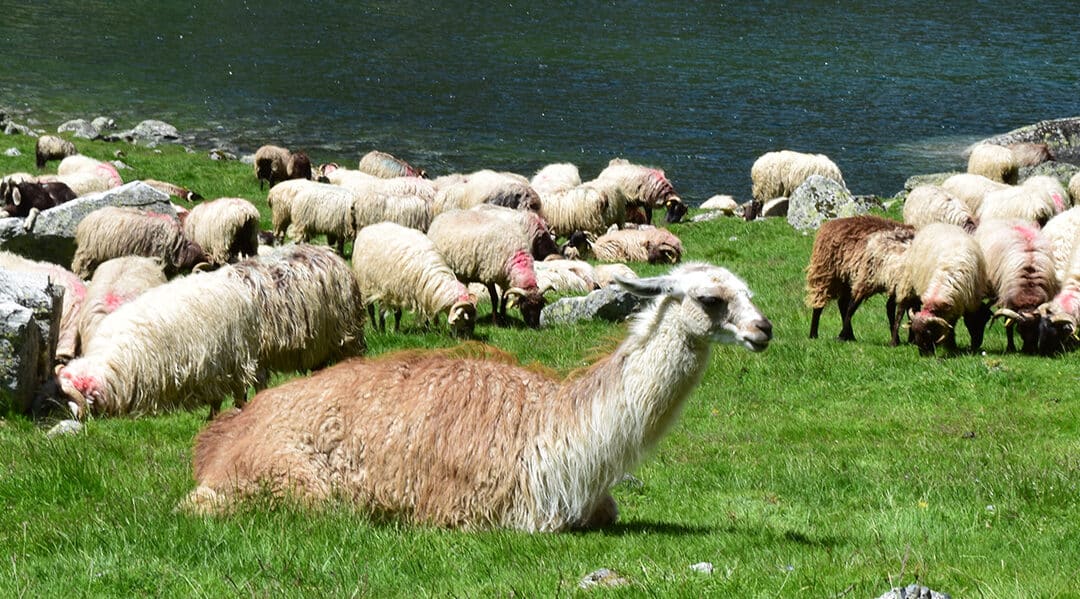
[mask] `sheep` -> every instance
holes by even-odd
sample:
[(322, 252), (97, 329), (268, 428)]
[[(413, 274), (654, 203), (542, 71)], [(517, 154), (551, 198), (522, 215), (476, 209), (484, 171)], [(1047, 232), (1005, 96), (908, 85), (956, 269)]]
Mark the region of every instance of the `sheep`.
[(168, 182), (151, 179), (142, 179), (143, 183), (166, 194), (191, 202), (198, 202), (204, 199), (200, 194), (184, 187)]
[(307, 242), (316, 234), (326, 234), (328, 243), (336, 246), (339, 254), (343, 254), (345, 241), (355, 235), (353, 207), (356, 197), (354, 192), (339, 186), (302, 179), (283, 181), (271, 188), (266, 201), (271, 209), (273, 231), (276, 239), (282, 240), (291, 223), (292, 227), (291, 237), (296, 241)]
[(521, 367), (492, 348), (404, 352), (374, 359), (355, 359), (259, 394), (244, 410), (221, 415), (197, 436), (193, 453), (195, 488), (179, 505), (183, 512), (226, 515), (239, 501), (260, 496), (291, 496), (311, 506), (333, 497), (346, 497), (373, 514), (414, 523), (465, 529), (502, 527), (531, 532), (597, 528), (615, 523), (619, 512), (610, 492), (659, 442), (671, 427), (708, 365), (712, 343), (740, 345), (756, 353), (767, 349), (773, 327), (752, 302), (748, 286), (724, 268), (692, 263), (660, 277), (620, 282), (632, 293), (655, 300), (639, 314), (619, 348), (583, 372), (560, 381), (543, 372)]
[(1019, 166), (1013, 152), (1007, 148), (999, 145), (983, 143), (979, 143), (971, 147), (968, 160), (967, 171), (969, 173), (982, 175), (994, 181), (1014, 185), (1018, 182)]
[(614, 263), (610, 264), (598, 264), (593, 266), (592, 272), (595, 283), (600, 287), (606, 287), (614, 283), (618, 279), (630, 279), (639, 278), (637, 274), (627, 265), (620, 263)]
[(180, 271), (192, 269), (208, 259), (204, 250), (196, 243), (186, 237), (178, 220), (170, 216), (148, 212), (126, 207), (104, 207), (95, 210), (82, 219), (76, 227), (75, 238), (76, 249), (72, 262), (72, 271), (83, 279), (89, 279), (99, 264), (110, 259), (130, 255), (135, 255), (161, 258), (164, 262), (166, 274), (171, 277)]
[(1014, 328), (1018, 331), (1022, 340), (1024, 353), (1037, 353), (1040, 319), (1038, 308), (1054, 297), (1059, 290), (1049, 241), (1034, 224), (1020, 220), (1007, 221), (993, 220), (981, 224), (974, 234), (986, 261), (988, 286), (996, 308), (995, 317), (1006, 317), (1007, 352), (1016, 351), (1013, 336)]
[(570, 236), (576, 231), (588, 232), (597, 235), (603, 234), (610, 226), (615, 225), (620, 228), (625, 225), (627, 208), (625, 197), (610, 181), (594, 180), (570, 189), (541, 197), (541, 214), (547, 222), (553, 234), (562, 237)]
[(1038, 308), (1039, 326), (1038, 349), (1044, 356), (1075, 347), (1080, 338), (1078, 334), (1080, 330), (1080, 243), (1074, 248), (1065, 270), (1058, 293), (1053, 299)]
[(358, 170), (374, 176), (382, 178), (409, 177), (424, 178), (427, 174), (421, 169), (417, 169), (405, 161), (385, 152), (373, 150), (363, 156), (359, 161)]
[(1080, 205), (1063, 212), (1050, 219), (1045, 225), (1042, 230), (1043, 235), (1049, 240), (1057, 279), (1061, 284), (1065, 281), (1070, 258), (1080, 239)]
[(292, 372), (321, 368), (333, 361), (362, 354), (365, 350), (363, 307), (359, 283), (350, 264), (326, 247), (299, 244), (279, 247), (263, 255), (254, 256), (231, 265), (227, 270), (228, 274), (244, 282), (260, 312), (259, 373), (256, 386), (264, 385), (269, 372)]
[(486, 203), (522, 210), (530, 210), (534, 212), (541, 212), (541, 198), (525, 179), (517, 175), (487, 170), (482, 170), (466, 175), (463, 181), (438, 189), (432, 206), (433, 216), (454, 209), (465, 209)]
[(226, 267), (217, 271), (178, 278), (148, 290), (102, 319), (96, 332), (83, 349), (82, 355), (58, 370), (57, 379), (73, 417), (139, 415), (210, 405), (211, 416), (217, 413), (225, 395), (230, 393), (238, 405), (245, 399), (247, 387), (254, 383), (258, 360), (260, 313), (245, 282), (231, 276)]
[(1067, 188), (1067, 192), (1073, 205), (1080, 205), (1080, 172), (1076, 172), (1070, 179)]
[(85, 348), (93, 337), (104, 317), (149, 289), (163, 284), (167, 281), (164, 271), (164, 264), (161, 259), (138, 256), (125, 256), (104, 261), (96, 270), (86, 290), (86, 297), (79, 319), (77, 347)]
[(1009, 185), (992, 180), (982, 175), (967, 173), (960, 173), (949, 177), (941, 183), (941, 187), (950, 195), (958, 199), (966, 205), (969, 213), (973, 215), (977, 214), (984, 197), (990, 192), (1009, 188)]
[(356, 229), (380, 222), (388, 221), (423, 232), (428, 230), (431, 220), (431, 204), (421, 196), (416, 194), (398, 194), (371, 190), (365, 193), (356, 193), (352, 208), (354, 225)]
[(19, 182), (15, 183), (3, 182), (0, 186), (0, 218), (17, 217), (26, 219), (23, 227), (28, 230), (32, 228), (38, 213), (75, 199), (76, 195), (74, 191), (64, 183), (56, 182), (39, 183), (35, 182)]
[(598, 175), (597, 179), (611, 179), (625, 196), (628, 210), (636, 208), (643, 210), (643, 224), (651, 224), (653, 207), (666, 207), (665, 221), (669, 223), (678, 223), (687, 212), (687, 207), (675, 192), (664, 171), (630, 163), (626, 160), (617, 158), (610, 161), (608, 166)]
[(557, 293), (577, 293), (586, 294), (600, 287), (594, 279), (593, 268), (588, 262), (578, 260), (554, 259), (553, 260), (539, 261), (534, 262), (534, 269), (538, 287), (551, 290)]
[(918, 185), (910, 191), (904, 203), (903, 210), (903, 219), (905, 223), (918, 229), (931, 223), (946, 223), (960, 226), (965, 232), (972, 233), (978, 224), (966, 204), (950, 194), (941, 187), (936, 185)]
[(1038, 223), (1042, 226), (1051, 218), (1069, 207), (1066, 192), (1057, 180), (1048, 176), (1035, 176), (1027, 179), (1020, 185), (989, 193), (985, 196), (977, 214), (979, 221), (1020, 219)]
[(188, 238), (202, 247), (206, 253), (210, 264), (219, 265), (233, 262), (240, 258), (255, 255), (258, 247), (258, 235), (260, 228), (260, 213), (252, 203), (242, 198), (221, 198), (216, 200), (200, 204), (191, 209), (183, 222), (183, 231)]
[(309, 157), (303, 152), (292, 153), (287, 149), (279, 146), (267, 144), (259, 147), (254, 156), (254, 171), (261, 191), (264, 180), (272, 188), (279, 182), (295, 179), (301, 179), (308, 180), (312, 179), (312, 169)]
[(569, 190), (581, 184), (582, 180), (577, 166), (571, 163), (556, 163), (547, 165), (536, 172), (530, 181), (530, 184), (540, 197)]
[[(855, 341), (852, 325), (852, 316), (864, 300), (878, 293), (887, 293), (886, 312), (892, 332), (896, 310), (897, 284), (901, 279), (905, 268), (905, 254), (915, 234), (915, 227), (870, 214), (831, 220), (823, 223), (816, 234), (806, 272), (806, 304), (812, 311), (809, 338), (814, 339), (818, 337), (820, 317), (829, 300), (836, 299), (843, 325), (837, 339), (843, 341)], [(898, 338), (891, 339), (892, 345), (898, 345)]]
[[(458, 279), (465, 283), (482, 283), (488, 288), (493, 308), (493, 319), (496, 323), (505, 322), (508, 304), (514, 304), (520, 309), (524, 322), (534, 328), (539, 327), (541, 311), (545, 305), (544, 290), (538, 286), (530, 250), (532, 240), (519, 224), (506, 221), (486, 210), (451, 210), (434, 217), (428, 231), (428, 237)], [(506, 291), (500, 295), (496, 289), (496, 285)]]
[(482, 204), (471, 209), (485, 212), (490, 216), (519, 225), (529, 241), (530, 252), (535, 260), (544, 260), (550, 256), (559, 254), (559, 249), (555, 237), (551, 232), (545, 220), (536, 212), (516, 210), (491, 204)]
[(344, 187), (353, 191), (358, 194), (377, 192), (395, 195), (415, 195), (423, 199), (429, 204), (433, 203), (436, 195), (436, 189), (432, 181), (416, 177), (403, 177), (381, 178), (360, 171), (340, 168), (336, 168), (325, 174), (326, 182)]
[(683, 247), (680, 239), (665, 228), (649, 228), (647, 229), (625, 229), (611, 231), (602, 235), (591, 244), (591, 253), (599, 262), (647, 262), (652, 264), (665, 263), (677, 263), (682, 260)]
[[(352, 266), (359, 282), (361, 295), (374, 323), (374, 304), (378, 301), (382, 310), (395, 309), (395, 331), (399, 330), (401, 311), (405, 309), (416, 312), (422, 321), (429, 323), (441, 313), (447, 313), (447, 323), (454, 336), (471, 336), (475, 327), (476, 315), (475, 298), (470, 296), (464, 284), (458, 281), (429, 238), (420, 232), (394, 223), (384, 222), (363, 228), (358, 232), (352, 253)], [(385, 325), (380, 317), (379, 328), (384, 331)]]
[(36, 167), (41, 170), (46, 166), (47, 162), (53, 160), (60, 160), (78, 153), (76, 148), (72, 142), (61, 137), (52, 135), (43, 135), (38, 138), (35, 145)]
[(66, 362), (75, 356), (78, 350), (78, 331), (81, 312), (86, 301), (87, 290), (84, 282), (74, 274), (61, 266), (47, 262), (34, 261), (6, 251), (0, 251), (0, 268), (20, 272), (40, 273), (48, 276), (53, 283), (63, 287), (64, 291), (61, 306), (61, 312), (54, 356), (55, 360), (60, 363)]
[(1044, 143), (1027, 143), (1019, 142), (1005, 145), (1012, 153), (1018, 168), (1033, 167), (1046, 162), (1056, 160), (1049, 146)]
[(786, 150), (764, 153), (755, 161), (751, 168), (752, 194), (754, 201), (760, 204), (777, 197), (788, 197), (809, 177), (816, 174), (835, 181), (846, 187), (840, 170), (835, 163), (823, 154), (809, 154)]
[[(962, 315), (971, 339), (971, 352), (977, 352), (981, 346), (985, 326), (990, 317), (990, 310), (983, 302), (988, 290), (986, 263), (979, 245), (973, 237), (957, 226), (944, 223), (931, 223), (917, 231), (905, 256), (904, 272), (897, 289), (897, 308), (893, 322), (893, 339), (897, 340), (901, 314), (908, 313), (910, 320), (910, 333), (922, 355), (933, 355), (937, 345), (942, 344), (949, 350), (955, 350), (955, 323)], [(915, 306), (922, 306), (916, 313)]]
[(76, 154), (63, 158), (57, 168), (57, 178), (66, 183), (74, 189), (77, 187), (70, 182), (74, 179), (70, 179), (66, 176), (82, 173), (86, 176), (93, 176), (107, 181), (108, 189), (114, 188), (123, 185), (123, 181), (114, 165), (108, 162), (100, 161), (80, 154)]

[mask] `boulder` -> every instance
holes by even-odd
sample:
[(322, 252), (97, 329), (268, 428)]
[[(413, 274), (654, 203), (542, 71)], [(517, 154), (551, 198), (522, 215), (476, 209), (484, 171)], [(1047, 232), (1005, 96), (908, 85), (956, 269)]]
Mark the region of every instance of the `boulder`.
[(864, 197), (856, 197), (842, 184), (819, 175), (812, 175), (790, 195), (787, 216), (787, 222), (800, 231), (816, 230), (824, 221), (842, 217), (848, 217), (868, 213), (874, 202)]
[(903, 191), (908, 192), (921, 185), (936, 185), (940, 186), (945, 180), (954, 175), (961, 174), (960, 171), (947, 172), (924, 174), (916, 175), (909, 177), (905, 182)]
[(1022, 167), (1019, 171), (1018, 181), (1022, 182), (1030, 177), (1044, 175), (1056, 178), (1063, 186), (1067, 188), (1069, 182), (1074, 175), (1080, 171), (1080, 166), (1068, 163), (1057, 161), (1046, 161), (1035, 166), (1029, 167)]
[(22, 152), (18, 148), (12, 147), (5, 150), (4, 155), (8, 157), (17, 157), (22, 155)]
[(735, 215), (739, 206), (735, 199), (729, 195), (714, 195), (701, 204), (700, 208), (704, 210), (720, 211), (728, 215)]
[(1070, 117), (1058, 119), (1046, 120), (985, 139), (978, 143), (988, 143), (1000, 145), (1007, 145), (1015, 143), (1046, 143), (1057, 161), (1080, 165), (1080, 117)]
[(571, 324), (583, 320), (600, 319), (617, 322), (622, 321), (648, 304), (648, 299), (640, 298), (615, 285), (611, 285), (594, 291), (584, 296), (562, 298), (548, 305), (542, 310), (540, 321), (542, 327), (563, 324)]
[(92, 140), (100, 137), (100, 130), (90, 122), (84, 119), (74, 119), (66, 122), (60, 125), (57, 130), (58, 133), (69, 132), (73, 132), (73, 136)]
[(94, 127), (100, 132), (108, 130), (116, 130), (116, 124), (113, 118), (103, 116), (98, 116), (91, 123), (93, 127)]
[(50, 281), (48, 276), (43, 274), (14, 272), (0, 269), (0, 406), (25, 413), (30, 411), (35, 391), (51, 376), (62, 308), (63, 287)]
[(48, 261), (69, 268), (75, 251), (74, 235), (76, 227), (83, 217), (96, 209), (107, 206), (129, 206), (156, 213), (177, 216), (168, 195), (139, 181), (135, 181), (104, 192), (90, 194), (41, 212), (29, 230), (24, 229), (24, 219), (18, 218), (0, 219), (0, 249), (17, 253), (31, 259)]

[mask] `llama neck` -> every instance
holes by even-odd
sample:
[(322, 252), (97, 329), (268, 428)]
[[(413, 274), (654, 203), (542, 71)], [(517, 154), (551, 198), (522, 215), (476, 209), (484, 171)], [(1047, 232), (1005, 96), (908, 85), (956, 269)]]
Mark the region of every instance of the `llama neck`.
[(585, 375), (562, 384), (557, 402), (538, 431), (535, 462), (528, 466), (542, 528), (553, 528), (586, 520), (599, 499), (641, 460), (644, 454), (656, 444), (676, 419), (686, 398), (698, 382), (708, 361), (709, 345), (708, 340), (691, 337), (679, 317), (681, 303), (671, 298), (662, 298), (638, 318), (629, 336), (612, 355), (593, 366)]

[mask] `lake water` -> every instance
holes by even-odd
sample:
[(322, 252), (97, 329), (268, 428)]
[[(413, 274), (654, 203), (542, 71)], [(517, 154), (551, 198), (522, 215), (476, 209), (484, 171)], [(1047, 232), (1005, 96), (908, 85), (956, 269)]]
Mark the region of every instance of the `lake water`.
[(66, 119), (112, 116), (125, 129), (148, 117), (169, 121), (199, 148), (225, 144), (246, 153), (266, 142), (307, 150), (314, 160), (352, 162), (371, 148), (387, 150), (435, 174), (491, 167), (530, 174), (548, 162), (574, 161), (588, 179), (616, 155), (665, 169), (681, 195), (693, 205), (718, 192), (749, 198), (751, 163), (764, 152), (785, 148), (830, 155), (855, 193), (894, 195), (909, 175), (962, 167), (961, 149), (973, 141), (1037, 121), (1080, 114), (1080, 15), (1073, 0), (1033, 3), (964, 0), (946, 2), (824, 1), (537, 3), (411, 2), (131, 1), (65, 0), (45, 2), (5, 2), (0, 34), (0, 102), (51, 129)]

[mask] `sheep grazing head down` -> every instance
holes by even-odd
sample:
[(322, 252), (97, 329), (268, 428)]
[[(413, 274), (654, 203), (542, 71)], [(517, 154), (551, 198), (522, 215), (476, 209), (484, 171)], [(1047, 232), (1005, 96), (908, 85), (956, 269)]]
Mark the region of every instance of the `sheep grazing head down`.
[(679, 223), (684, 218), (688, 211), (686, 204), (677, 195), (672, 195), (667, 198), (664, 203), (666, 208), (665, 219), (667, 223)]
[(909, 312), (910, 324), (910, 331), (914, 342), (923, 356), (934, 355), (936, 346), (945, 342), (953, 333), (953, 325), (944, 319), (928, 311), (924, 310), (917, 313), (913, 311)]
[(1036, 311), (1017, 311), (1005, 308), (1000, 308), (993, 315), (994, 319), (1002, 318), (1006, 319), (1006, 327), (1014, 325), (1021, 338), (1023, 351), (1027, 353), (1035, 353), (1040, 345), (1041, 331), (1043, 327), (1043, 317)]
[(517, 287), (506, 290), (503, 300), (508, 308), (516, 308), (520, 310), (523, 320), (528, 327), (539, 328), (541, 312), (546, 304), (544, 294), (548, 289), (538, 290), (540, 289), (527, 290)]
[(465, 300), (456, 302), (452, 305), (448, 313), (447, 320), (450, 331), (453, 336), (461, 338), (467, 338), (472, 337), (475, 328), (476, 318), (476, 310), (475, 301)]
[(1047, 304), (1040, 307), (1035, 321), (1037, 325), (1037, 345), (1040, 353), (1044, 355), (1052, 355), (1064, 351), (1068, 348), (1076, 345), (1080, 339), (1080, 328), (1075, 317), (1067, 313), (1056, 311), (1051, 305)]

